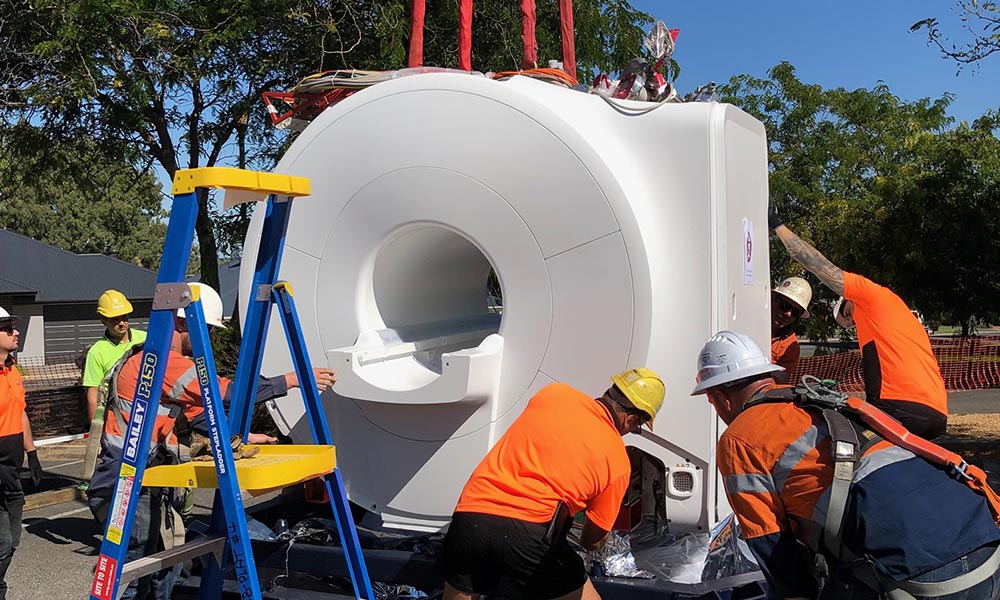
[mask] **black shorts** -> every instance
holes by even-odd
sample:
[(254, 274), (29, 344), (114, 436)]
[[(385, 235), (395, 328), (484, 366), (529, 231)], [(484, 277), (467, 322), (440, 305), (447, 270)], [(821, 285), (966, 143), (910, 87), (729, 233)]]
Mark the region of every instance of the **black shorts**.
[(438, 566), (446, 582), (459, 591), (471, 594), (485, 593), (497, 587), (502, 577), (509, 578), (521, 596), (528, 599), (547, 600), (565, 595), (581, 588), (587, 579), (583, 561), (563, 537), (551, 546), (542, 542), (548, 524), (532, 523), (510, 518), (476, 513), (456, 512), (445, 539)]
[(923, 404), (904, 400), (880, 399), (873, 399), (868, 402), (892, 416), (911, 432), (928, 440), (933, 440), (945, 433), (947, 425), (947, 416)]

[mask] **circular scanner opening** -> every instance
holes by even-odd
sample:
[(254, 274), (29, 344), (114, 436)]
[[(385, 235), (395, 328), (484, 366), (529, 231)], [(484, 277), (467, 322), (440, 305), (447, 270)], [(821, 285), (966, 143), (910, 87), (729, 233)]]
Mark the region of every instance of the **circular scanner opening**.
[[(438, 225), (429, 224), (409, 227), (390, 239), (379, 251), (375, 261), (372, 280), (375, 304), (384, 326), (379, 333), (386, 348), (387, 362), (399, 361), (393, 369), (381, 369), (384, 378), (394, 371), (401, 376), (416, 367), (423, 371), (419, 378), (433, 379), (442, 372), (441, 354), (477, 347), (487, 336), (499, 331), (502, 318), (502, 291), (499, 278), (488, 259), (478, 247), (462, 235)], [(397, 387), (389, 381), (387, 387)]]

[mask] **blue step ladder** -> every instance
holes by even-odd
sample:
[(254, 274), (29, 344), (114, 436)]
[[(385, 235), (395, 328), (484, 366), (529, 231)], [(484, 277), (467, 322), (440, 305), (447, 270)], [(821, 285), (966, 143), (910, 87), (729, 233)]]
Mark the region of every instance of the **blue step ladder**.
[[(141, 365), (140, 376), (126, 433), (122, 459), (91, 590), (90, 600), (117, 600), (132, 581), (201, 555), (204, 565), (199, 594), (202, 600), (221, 598), (226, 567), (233, 568), (242, 599), (262, 599), (240, 488), (269, 489), (322, 476), (344, 550), (355, 594), (359, 600), (375, 600), (371, 586), (319, 394), (296, 311), (291, 285), (277, 280), (293, 198), (310, 195), (309, 179), (228, 168), (213, 167), (178, 171), (173, 182), (173, 201)], [(226, 189), (228, 204), (266, 199), (266, 212), (243, 334), (229, 415), (225, 413), (204, 313), (196, 287), (184, 283), (198, 209), (197, 188)], [(236, 431), (247, 441), (272, 304), (277, 306), (296, 371), (315, 445), (259, 446), (259, 456), (235, 462), (229, 434)], [(208, 427), (212, 462), (146, 467), (174, 329), (174, 314), (184, 308)], [(125, 561), (141, 487), (217, 487), (208, 536), (128, 563)]]

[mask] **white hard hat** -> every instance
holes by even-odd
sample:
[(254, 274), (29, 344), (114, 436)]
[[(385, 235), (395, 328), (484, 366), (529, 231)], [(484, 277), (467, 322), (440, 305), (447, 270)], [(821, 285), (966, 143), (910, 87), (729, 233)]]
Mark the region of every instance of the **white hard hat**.
[[(225, 328), (226, 326), (223, 322), (223, 304), (220, 296), (214, 289), (207, 285), (200, 282), (192, 282), (187, 285), (199, 288), (200, 298), (206, 321), (208, 325), (220, 328)], [(177, 316), (185, 318), (185, 310), (182, 308), (177, 311)]]
[(782, 367), (772, 364), (759, 347), (749, 336), (729, 331), (721, 331), (706, 342), (699, 355), (697, 364), (698, 370), (696, 379), (697, 383), (690, 395), (703, 394), (707, 389), (733, 382), (750, 376), (785, 371)]
[(845, 329), (851, 329), (855, 327), (855, 323), (853, 319), (845, 316), (841, 312), (842, 305), (847, 301), (842, 295), (834, 305), (832, 310), (835, 321), (842, 327)]
[(0, 307), (0, 322), (9, 321), (16, 321), (20, 318), (16, 315), (12, 315), (6, 310), (2, 307)]
[(800, 277), (789, 277), (780, 283), (773, 291), (786, 297), (803, 309), (802, 318), (809, 318), (810, 314), (808, 310), (808, 306), (812, 297), (812, 289), (808, 281)]

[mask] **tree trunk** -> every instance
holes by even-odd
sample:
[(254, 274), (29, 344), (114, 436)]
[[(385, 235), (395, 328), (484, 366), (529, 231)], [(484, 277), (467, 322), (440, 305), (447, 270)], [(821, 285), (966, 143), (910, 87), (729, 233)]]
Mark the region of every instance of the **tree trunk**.
[(195, 228), (199, 246), (200, 266), (200, 281), (221, 293), (220, 287), (218, 263), (218, 252), (211, 219), (209, 215), (208, 198), (208, 190), (204, 188), (198, 188), (198, 202), (199, 208)]

